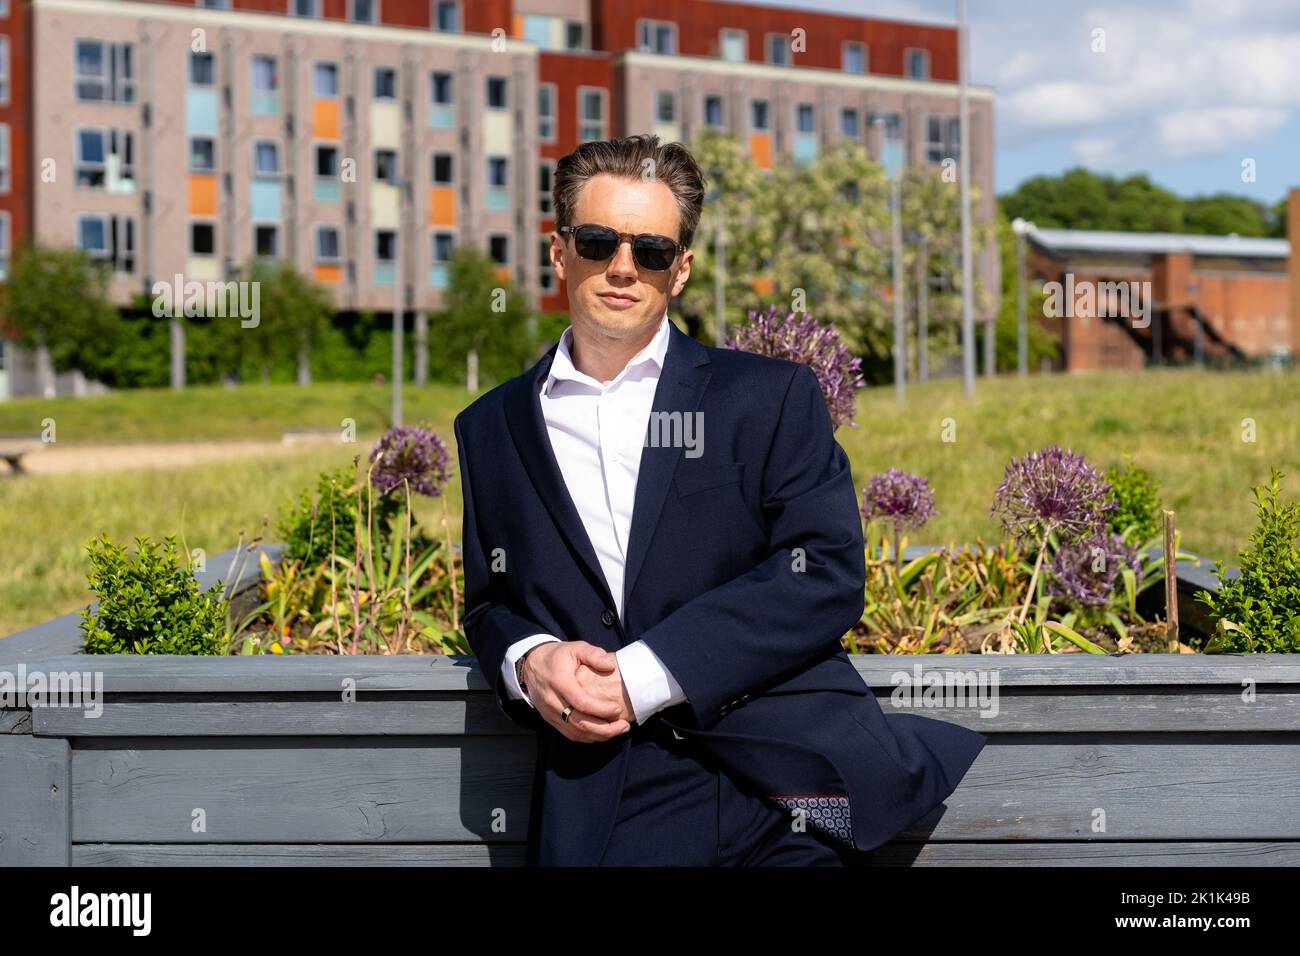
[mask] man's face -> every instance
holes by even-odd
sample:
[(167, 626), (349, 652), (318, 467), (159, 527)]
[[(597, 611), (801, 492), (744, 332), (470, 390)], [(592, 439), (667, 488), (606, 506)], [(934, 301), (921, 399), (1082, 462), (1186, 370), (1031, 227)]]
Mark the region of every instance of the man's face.
[[(573, 236), (552, 232), (551, 259), (558, 279), (566, 283), (573, 326), (577, 329), (615, 339), (634, 337), (656, 327), (666, 310), (669, 298), (680, 293), (688, 278), (693, 252), (681, 251), (667, 271), (650, 271), (635, 263), (630, 241), (621, 242), (612, 258), (599, 262), (581, 258), (576, 252)], [(572, 225), (598, 224), (629, 234), (651, 233), (679, 241), (680, 214), (671, 189), (662, 182), (620, 178), (601, 174), (585, 182), (574, 209)]]

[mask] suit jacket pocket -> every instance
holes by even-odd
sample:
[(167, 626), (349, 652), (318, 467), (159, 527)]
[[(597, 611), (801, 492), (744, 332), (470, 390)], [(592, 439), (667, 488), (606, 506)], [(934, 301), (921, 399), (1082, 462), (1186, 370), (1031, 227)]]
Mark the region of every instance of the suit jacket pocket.
[(705, 464), (693, 463), (688, 459), (680, 462), (674, 478), (674, 483), (679, 497), (684, 497), (713, 488), (739, 482), (743, 479), (744, 462), (734, 462)]

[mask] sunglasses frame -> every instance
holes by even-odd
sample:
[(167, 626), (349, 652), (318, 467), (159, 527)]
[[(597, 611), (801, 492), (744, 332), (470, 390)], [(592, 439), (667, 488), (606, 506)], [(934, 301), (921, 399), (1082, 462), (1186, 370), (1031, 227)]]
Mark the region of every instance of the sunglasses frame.
[[(582, 223), (584, 224), (560, 226), (556, 231), (563, 235), (573, 235), (575, 253), (585, 260), (595, 262), (606, 262), (613, 258), (624, 240), (630, 242), (634, 261), (638, 267), (653, 272), (668, 272), (683, 250), (682, 244), (660, 234), (646, 233), (637, 234), (623, 233), (598, 223)], [(585, 227), (601, 228), (617, 235), (618, 243), (611, 255), (601, 259), (595, 259), (584, 256), (577, 250), (577, 231)], [(641, 238), (651, 238), (671, 243), (674, 250), (669, 265), (663, 269), (653, 269), (643, 264), (636, 256), (636, 240)]]

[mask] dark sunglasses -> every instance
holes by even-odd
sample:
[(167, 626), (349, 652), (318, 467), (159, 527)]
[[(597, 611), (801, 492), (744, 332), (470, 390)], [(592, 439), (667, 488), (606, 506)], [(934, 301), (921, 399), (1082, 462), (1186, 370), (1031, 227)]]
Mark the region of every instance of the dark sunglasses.
[(662, 235), (620, 233), (610, 227), (594, 224), (586, 224), (577, 226), (561, 226), (557, 231), (563, 235), (573, 234), (576, 253), (582, 258), (593, 261), (606, 261), (613, 257), (622, 241), (630, 240), (634, 260), (640, 267), (652, 271), (667, 271), (677, 257), (680, 247), (678, 243)]

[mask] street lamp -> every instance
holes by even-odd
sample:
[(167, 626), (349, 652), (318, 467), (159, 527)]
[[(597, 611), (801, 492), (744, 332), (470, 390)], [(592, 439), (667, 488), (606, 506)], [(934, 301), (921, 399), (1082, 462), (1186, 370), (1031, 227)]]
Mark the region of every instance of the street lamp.
[(1018, 375), (1026, 378), (1028, 366), (1028, 342), (1026, 272), (1026, 236), (1036, 228), (1034, 223), (1019, 217), (1012, 221), (1012, 228), (1016, 238), (1016, 258), (1018, 357)]
[(402, 227), (405, 214), (405, 201), (410, 182), (395, 173), (389, 182), (398, 190), (398, 210), (394, 249), (394, 283), (395, 287), (392, 340), (392, 376), (391, 427), (400, 426), (403, 422), (404, 335), (405, 287), (402, 269)]
[(959, 50), (958, 54), (959, 76), (960, 189), (961, 207), (962, 321), (963, 380), (966, 395), (973, 395), (975, 388), (975, 370), (973, 308), (973, 271), (971, 257), (971, 201), (969, 185), (970, 169), (968, 87), (969, 79), (969, 34), (966, 22), (966, 0), (957, 0)]
[[(902, 164), (898, 162), (886, 162), (882, 145), (882, 163), (891, 185), (890, 197), (893, 274), (894, 373), (897, 399), (900, 403), (905, 400), (907, 360), (906, 349), (906, 334), (903, 307), (904, 284), (903, 280), (901, 204), (901, 186)], [(884, 118), (876, 115), (871, 124), (880, 131), (883, 138)]]

